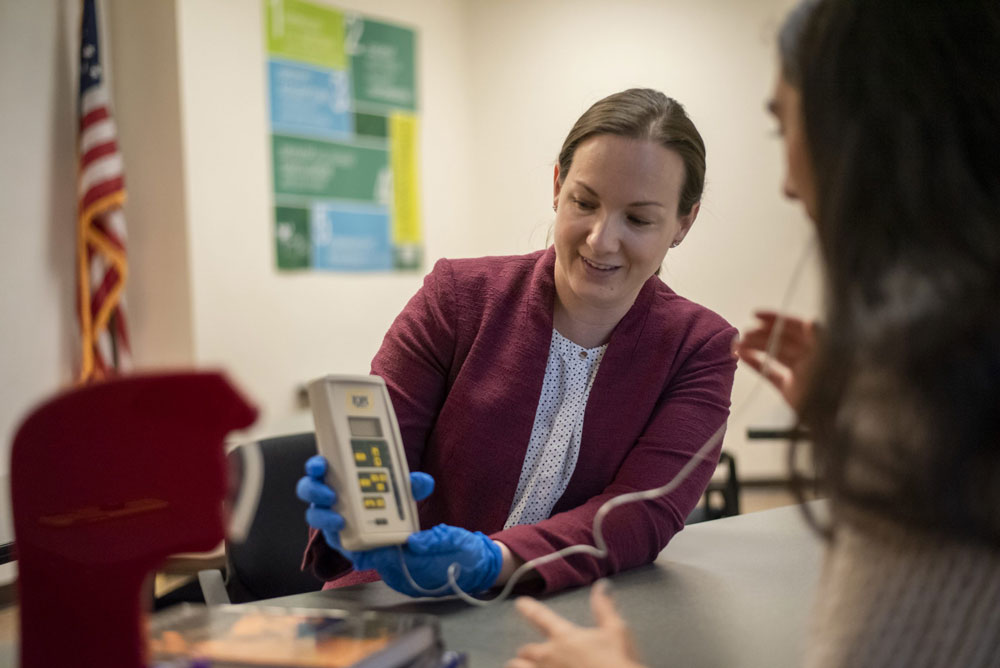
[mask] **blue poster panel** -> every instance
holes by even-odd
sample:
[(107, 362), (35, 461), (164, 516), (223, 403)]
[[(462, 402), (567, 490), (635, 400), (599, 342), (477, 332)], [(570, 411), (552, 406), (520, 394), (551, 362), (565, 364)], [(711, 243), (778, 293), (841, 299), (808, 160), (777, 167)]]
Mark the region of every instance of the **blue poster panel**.
[(323, 69), (308, 65), (271, 59), (269, 63), (271, 124), (273, 132), (293, 134), (345, 137), (354, 134), (354, 115), (351, 97), (351, 86), (349, 74), (345, 71)]
[(387, 207), (325, 202), (317, 202), (312, 206), (311, 235), (313, 254), (313, 267), (317, 269), (349, 271), (384, 271), (393, 269), (393, 254), (390, 236), (389, 211)]

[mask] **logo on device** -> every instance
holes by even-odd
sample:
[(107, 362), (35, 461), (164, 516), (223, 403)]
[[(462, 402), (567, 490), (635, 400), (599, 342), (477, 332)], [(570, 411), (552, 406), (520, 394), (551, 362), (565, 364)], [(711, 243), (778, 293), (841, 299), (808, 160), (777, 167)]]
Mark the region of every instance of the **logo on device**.
[(370, 403), (369, 396), (363, 394), (361, 395), (355, 394), (351, 396), (352, 403), (355, 408), (364, 409), (369, 408)]

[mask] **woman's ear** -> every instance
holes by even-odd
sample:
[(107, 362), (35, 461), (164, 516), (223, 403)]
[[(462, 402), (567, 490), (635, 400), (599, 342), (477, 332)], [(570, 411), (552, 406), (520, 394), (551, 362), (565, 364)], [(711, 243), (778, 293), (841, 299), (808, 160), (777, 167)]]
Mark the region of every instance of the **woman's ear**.
[(679, 218), (680, 227), (672, 242), (671, 247), (675, 247), (681, 243), (694, 223), (700, 210), (700, 202), (696, 202), (692, 207), (689, 213)]

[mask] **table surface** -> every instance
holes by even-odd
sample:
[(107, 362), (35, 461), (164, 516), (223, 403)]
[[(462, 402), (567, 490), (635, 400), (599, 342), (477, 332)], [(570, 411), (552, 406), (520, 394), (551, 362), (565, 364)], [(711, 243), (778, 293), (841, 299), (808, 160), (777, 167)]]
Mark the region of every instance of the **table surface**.
[[(791, 506), (688, 526), (670, 542), (654, 563), (616, 575), (611, 580), (611, 591), (636, 638), (641, 657), (651, 666), (774, 668), (801, 665), (811, 604), (819, 574), (823, 545), (817, 534), (805, 523), (801, 507)], [(513, 598), (485, 608), (472, 607), (455, 599), (411, 599), (396, 593), (380, 582), (259, 602), (283, 607), (365, 609), (438, 615), (446, 647), (468, 653), (471, 668), (499, 666), (514, 655), (518, 646), (541, 638), (513, 609)], [(560, 592), (542, 599), (559, 613), (576, 622), (591, 625), (587, 587)], [(822, 501), (810, 503), (816, 513), (825, 513), (826, 503)]]

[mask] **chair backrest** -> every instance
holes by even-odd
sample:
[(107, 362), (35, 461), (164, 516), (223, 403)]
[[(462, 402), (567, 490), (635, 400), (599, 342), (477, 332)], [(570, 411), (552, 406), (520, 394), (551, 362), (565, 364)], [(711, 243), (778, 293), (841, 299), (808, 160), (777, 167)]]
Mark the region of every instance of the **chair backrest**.
[[(724, 468), (726, 474), (723, 480), (714, 479), (710, 481), (704, 493), (703, 502), (691, 512), (684, 522), (688, 525), (701, 522), (740, 514), (740, 486), (735, 459), (731, 454), (723, 450), (720, 454), (717, 470)], [(717, 497), (721, 501), (716, 503)]]
[(227, 586), (232, 602), (243, 602), (315, 591), (321, 588), (322, 582), (312, 575), (299, 570), (308, 539), (308, 528), (304, 518), (306, 507), (295, 495), (296, 482), (304, 475), (305, 460), (317, 453), (314, 433), (303, 433), (266, 439), (237, 447), (229, 454), (230, 466), (245, 470), (250, 457), (259, 458), (263, 475), (260, 484), (260, 494), (257, 508), (243, 542), (227, 541)]

